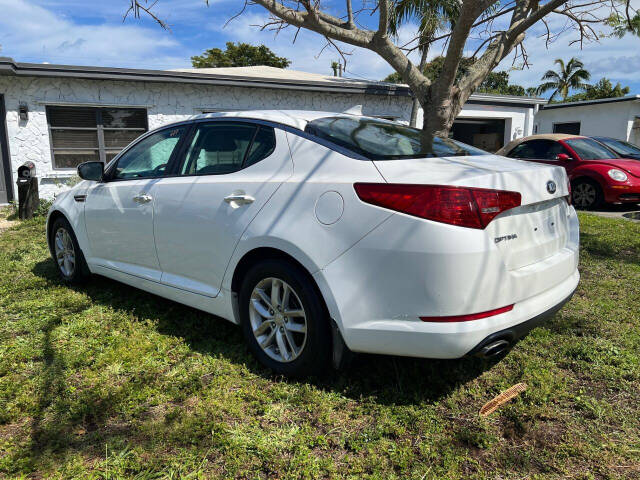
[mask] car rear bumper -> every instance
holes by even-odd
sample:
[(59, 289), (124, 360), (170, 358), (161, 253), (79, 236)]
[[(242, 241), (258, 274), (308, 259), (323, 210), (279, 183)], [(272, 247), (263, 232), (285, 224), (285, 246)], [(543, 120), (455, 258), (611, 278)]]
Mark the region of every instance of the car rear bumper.
[(512, 311), (484, 319), (455, 323), (434, 323), (404, 320), (380, 320), (362, 323), (352, 328), (347, 328), (345, 339), (347, 344), (353, 351), (415, 357), (449, 359), (460, 358), (478, 352), (493, 339), (506, 338), (511, 343), (519, 338), (559, 310), (571, 297), (580, 279), (577, 269), (574, 274), (558, 285), (521, 303), (515, 304)]
[[(326, 300), (330, 312), (340, 329), (346, 345), (353, 351), (430, 358), (459, 358), (465, 356), (490, 335), (530, 320), (559, 305), (574, 292), (579, 280), (578, 265), (579, 228), (575, 211), (569, 208), (566, 244), (551, 256), (521, 267), (506, 268), (504, 255), (485, 231), (457, 227), (395, 215), (314, 276)], [(451, 316), (489, 311), (512, 305), (512, 310), (482, 319), (454, 322), (426, 322), (419, 319), (425, 316)]]
[(574, 292), (571, 292), (571, 294), (554, 306), (530, 319), (523, 322), (493, 333), (489, 335), (468, 353), (467, 356), (479, 356), (488, 358), (496, 355), (502, 352), (504, 348), (508, 348), (527, 335), (530, 331), (539, 326), (555, 314), (567, 303), (571, 300)]

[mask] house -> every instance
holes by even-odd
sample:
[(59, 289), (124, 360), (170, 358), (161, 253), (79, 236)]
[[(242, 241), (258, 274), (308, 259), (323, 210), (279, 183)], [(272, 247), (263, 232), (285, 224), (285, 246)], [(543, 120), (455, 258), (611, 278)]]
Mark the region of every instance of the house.
[[(24, 63), (0, 56), (0, 204), (13, 200), (17, 168), (27, 160), (35, 163), (41, 197), (50, 197), (67, 187), (66, 180), (74, 175), (77, 164), (91, 160), (109, 161), (125, 146), (145, 131), (201, 113), (228, 110), (251, 109), (298, 109), (342, 112), (357, 107), (362, 114), (404, 122), (409, 121), (412, 99), (408, 86), (308, 73), (263, 66), (207, 69), (151, 70)], [(464, 107), (453, 129), (454, 138), (494, 151), (512, 139), (532, 133), (534, 115), (544, 100), (535, 98), (486, 95), (473, 95)]]
[(580, 135), (608, 136), (640, 145), (640, 95), (630, 95), (630, 96), (564, 103), (555, 103), (544, 105), (535, 116), (534, 130), (538, 133), (564, 133)]

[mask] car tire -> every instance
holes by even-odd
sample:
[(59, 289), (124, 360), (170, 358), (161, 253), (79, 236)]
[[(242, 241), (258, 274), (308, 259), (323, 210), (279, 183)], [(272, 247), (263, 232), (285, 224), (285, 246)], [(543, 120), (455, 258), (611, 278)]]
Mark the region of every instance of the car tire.
[(572, 202), (575, 207), (579, 209), (591, 210), (597, 208), (603, 203), (604, 197), (601, 186), (596, 181), (589, 179), (579, 179), (572, 186)]
[(259, 362), (276, 373), (290, 377), (298, 377), (318, 374), (326, 370), (329, 364), (331, 345), (331, 337), (330, 326), (320, 294), (307, 273), (293, 263), (279, 259), (261, 261), (251, 268), (245, 276), (239, 295), (240, 317), (244, 335), (249, 349)]
[(54, 222), (51, 229), (50, 236), (51, 253), (61, 279), (66, 283), (70, 285), (83, 283), (90, 275), (90, 273), (83, 254), (80, 248), (73, 230), (67, 219), (63, 217), (59, 217)]

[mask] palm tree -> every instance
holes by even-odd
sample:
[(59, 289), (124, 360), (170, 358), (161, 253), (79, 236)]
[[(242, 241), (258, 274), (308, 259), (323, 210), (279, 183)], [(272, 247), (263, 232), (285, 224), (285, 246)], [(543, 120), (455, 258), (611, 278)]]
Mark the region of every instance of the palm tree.
[(562, 59), (556, 59), (554, 63), (560, 66), (559, 71), (549, 70), (542, 76), (541, 80), (546, 81), (538, 87), (537, 93), (541, 94), (549, 90), (554, 90), (549, 100), (553, 100), (556, 95), (560, 94), (565, 101), (571, 89), (585, 90), (589, 84), (584, 83), (590, 79), (590, 73), (584, 68), (584, 64), (578, 59), (573, 56), (566, 65)]
[[(420, 20), (418, 32), (418, 50), (421, 55), (419, 70), (423, 71), (426, 66), (430, 45), (437, 31), (449, 24), (453, 24), (459, 15), (460, 3), (456, 0), (398, 0), (390, 13), (390, 23), (389, 28), (392, 35), (397, 36), (401, 25), (416, 19)], [(416, 95), (414, 97), (410, 123), (411, 127), (416, 125), (419, 103)]]

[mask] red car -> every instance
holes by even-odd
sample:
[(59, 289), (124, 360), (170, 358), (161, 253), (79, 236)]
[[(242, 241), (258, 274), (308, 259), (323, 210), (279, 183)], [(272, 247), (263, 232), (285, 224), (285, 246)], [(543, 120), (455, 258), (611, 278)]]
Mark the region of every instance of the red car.
[(577, 208), (592, 209), (604, 203), (640, 203), (640, 160), (621, 157), (604, 145), (589, 137), (564, 134), (541, 134), (514, 140), (497, 152), (497, 154), (513, 158), (565, 167), (571, 182), (573, 203)]

